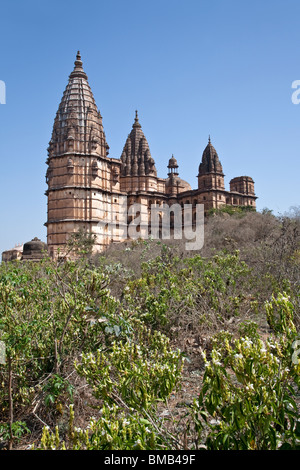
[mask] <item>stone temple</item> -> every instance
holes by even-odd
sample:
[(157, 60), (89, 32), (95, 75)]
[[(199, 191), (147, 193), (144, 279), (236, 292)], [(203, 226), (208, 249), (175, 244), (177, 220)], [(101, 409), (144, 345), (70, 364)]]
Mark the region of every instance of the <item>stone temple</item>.
[[(192, 224), (196, 219), (196, 205), (203, 204), (205, 216), (210, 209), (226, 206), (249, 206), (256, 209), (256, 198), (253, 179), (248, 176), (235, 177), (230, 182), (230, 191), (225, 190), (223, 169), (217, 152), (209, 139), (202, 155), (198, 170), (198, 186), (195, 190), (185, 181), (180, 178), (177, 160), (173, 156), (169, 159), (166, 178), (158, 177), (154, 159), (151, 154), (149, 145), (140, 124), (137, 111), (131, 129), (119, 158), (109, 157), (109, 148), (104, 131), (101, 114), (97, 106), (85, 72), (79, 50), (70, 76), (55, 117), (52, 134), (48, 149), (46, 180), (48, 187), (46, 191), (47, 201), (47, 243), (49, 255), (55, 258), (58, 252), (64, 254), (70, 236), (80, 230), (96, 236), (94, 251), (103, 251), (110, 243), (124, 240), (124, 226), (129, 225), (133, 218), (128, 211), (124, 219), (124, 199), (128, 208), (134, 204), (140, 204), (145, 215), (150, 214), (151, 208), (161, 209), (176, 204), (182, 208), (182, 220), (186, 203), (192, 206)], [(114, 230), (109, 229), (111, 221), (114, 225)]]
[[(132, 218), (119, 220), (120, 204), (126, 195), (127, 207), (135, 203), (141, 204), (145, 211), (150, 211), (153, 204), (157, 207), (168, 206), (177, 203), (183, 208), (186, 203), (195, 206), (203, 203), (205, 214), (212, 208), (219, 208), (223, 205), (256, 207), (256, 199), (253, 179), (248, 176), (235, 177), (230, 182), (230, 191), (225, 190), (223, 169), (218, 155), (209, 138), (208, 143), (204, 149), (198, 171), (198, 189), (192, 189), (190, 185), (179, 177), (177, 160), (173, 156), (169, 159), (167, 177), (163, 178), (158, 176), (150, 148), (139, 121), (137, 112), (131, 129), (119, 158), (110, 157), (101, 115), (88, 82), (79, 51), (75, 61), (75, 67), (71, 73), (54, 121), (53, 130), (48, 150), (46, 182), (48, 186), (46, 193), (48, 199), (47, 218), (47, 244), (50, 255), (55, 257), (59, 248), (62, 253), (71, 234), (80, 230), (96, 235), (95, 251), (101, 251), (113, 241), (122, 241), (122, 232), (117, 232), (122, 223), (129, 223)], [(108, 219), (115, 223), (114, 234), (109, 228)]]

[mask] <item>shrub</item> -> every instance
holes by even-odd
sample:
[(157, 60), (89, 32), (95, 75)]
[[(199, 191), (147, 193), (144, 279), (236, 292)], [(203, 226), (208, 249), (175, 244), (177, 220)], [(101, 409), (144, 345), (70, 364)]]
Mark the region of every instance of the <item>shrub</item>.
[(44, 450), (112, 450), (116, 451), (121, 450), (153, 450), (168, 449), (168, 444), (165, 438), (160, 436), (160, 431), (148, 420), (143, 418), (133, 410), (130, 414), (126, 413), (121, 409), (115, 405), (111, 406), (105, 404), (101, 410), (101, 417), (98, 419), (92, 418), (87, 428), (84, 430), (74, 426), (74, 414), (73, 407), (70, 407), (70, 416), (68, 433), (65, 439), (60, 438), (58, 426), (53, 433), (49, 428), (45, 427), (42, 434), (41, 443), (38, 448)]
[(203, 353), (205, 363), (205, 372), (201, 392), (198, 399), (194, 404), (193, 410), (196, 429), (200, 437), (204, 438), (207, 449), (226, 450), (230, 449), (241, 450), (251, 450), (300, 449), (300, 424), (296, 400), (300, 374), (300, 362), (294, 361), (292, 351), (296, 333), (292, 321), (292, 306), (282, 294), (270, 304), (266, 305), (268, 312), (273, 312), (273, 306), (279, 307), (281, 315), (276, 325), (281, 334), (277, 339), (270, 337), (264, 342), (254, 333), (251, 339), (247, 337), (236, 339), (225, 337), (223, 342), (215, 340), (210, 362)]
[(142, 411), (148, 409), (159, 401), (167, 398), (178, 383), (183, 365), (183, 357), (180, 351), (172, 351), (169, 344), (169, 339), (157, 330), (152, 332), (139, 319), (132, 319), (133, 325), (133, 335), (124, 341), (114, 341), (110, 347), (98, 349), (97, 353), (82, 354), (81, 362), (75, 364), (76, 371), (85, 378), (92, 388), (95, 397), (111, 404), (125, 403), (127, 407), (133, 408)]

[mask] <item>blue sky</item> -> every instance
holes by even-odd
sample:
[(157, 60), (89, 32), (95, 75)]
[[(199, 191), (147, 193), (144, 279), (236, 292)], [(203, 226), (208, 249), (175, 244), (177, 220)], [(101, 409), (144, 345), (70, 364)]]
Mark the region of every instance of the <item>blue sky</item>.
[(299, 205), (300, 106), (292, 103), (292, 82), (300, 79), (300, 31), (299, 26), (300, 4), (298, 0), (241, 1), (237, 0), (96, 0), (50, 0), (11, 0), (0, 5), (0, 79), (6, 83), (6, 105), (0, 105), (0, 213), (1, 219), (0, 252), (37, 236), (46, 242), (45, 226), (47, 206), (45, 181), (47, 149), (56, 112), (79, 48), (94, 96), (103, 117), (103, 124), (112, 157), (120, 157), (124, 143), (133, 123), (136, 108), (160, 177), (166, 177), (168, 161), (172, 154), (178, 159), (180, 176), (196, 188), (198, 167), (210, 134), (223, 166), (227, 190), (231, 178), (242, 175), (252, 176), (256, 187), (258, 211), (268, 206), (275, 214), (287, 212), (291, 206)]

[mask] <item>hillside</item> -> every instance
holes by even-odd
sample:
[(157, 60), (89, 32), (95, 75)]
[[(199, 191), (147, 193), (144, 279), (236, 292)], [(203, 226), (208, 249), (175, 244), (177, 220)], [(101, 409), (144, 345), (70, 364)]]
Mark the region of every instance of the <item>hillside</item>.
[(0, 364), (0, 444), (2, 449), (170, 449), (215, 449), (299, 449), (299, 336), (300, 211), (295, 207), (288, 216), (276, 217), (270, 211), (252, 212), (213, 213), (206, 219), (204, 248), (200, 251), (185, 251), (182, 241), (139, 240), (110, 246), (104, 254), (91, 256), (87, 244), (76, 244), (78, 261), (54, 262), (48, 259), (34, 263), (11, 262), (0, 265), (0, 338), (6, 349), (5, 363)]

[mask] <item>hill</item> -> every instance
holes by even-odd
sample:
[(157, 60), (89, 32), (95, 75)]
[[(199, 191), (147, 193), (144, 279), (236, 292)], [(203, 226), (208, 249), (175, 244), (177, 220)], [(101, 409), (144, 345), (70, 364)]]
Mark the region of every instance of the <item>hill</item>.
[(0, 435), (2, 448), (35, 449), (190, 449), (299, 449), (299, 309), (300, 223), (299, 211), (296, 207), (290, 214), (276, 218), (270, 211), (254, 212), (212, 213), (205, 222), (205, 243), (201, 252), (185, 251), (183, 241), (139, 240), (111, 246), (101, 255), (91, 256), (86, 244), (76, 246), (78, 257), (77, 261), (3, 262), (0, 267), (0, 338), (6, 354), (0, 365), (1, 388), (0, 393)]

